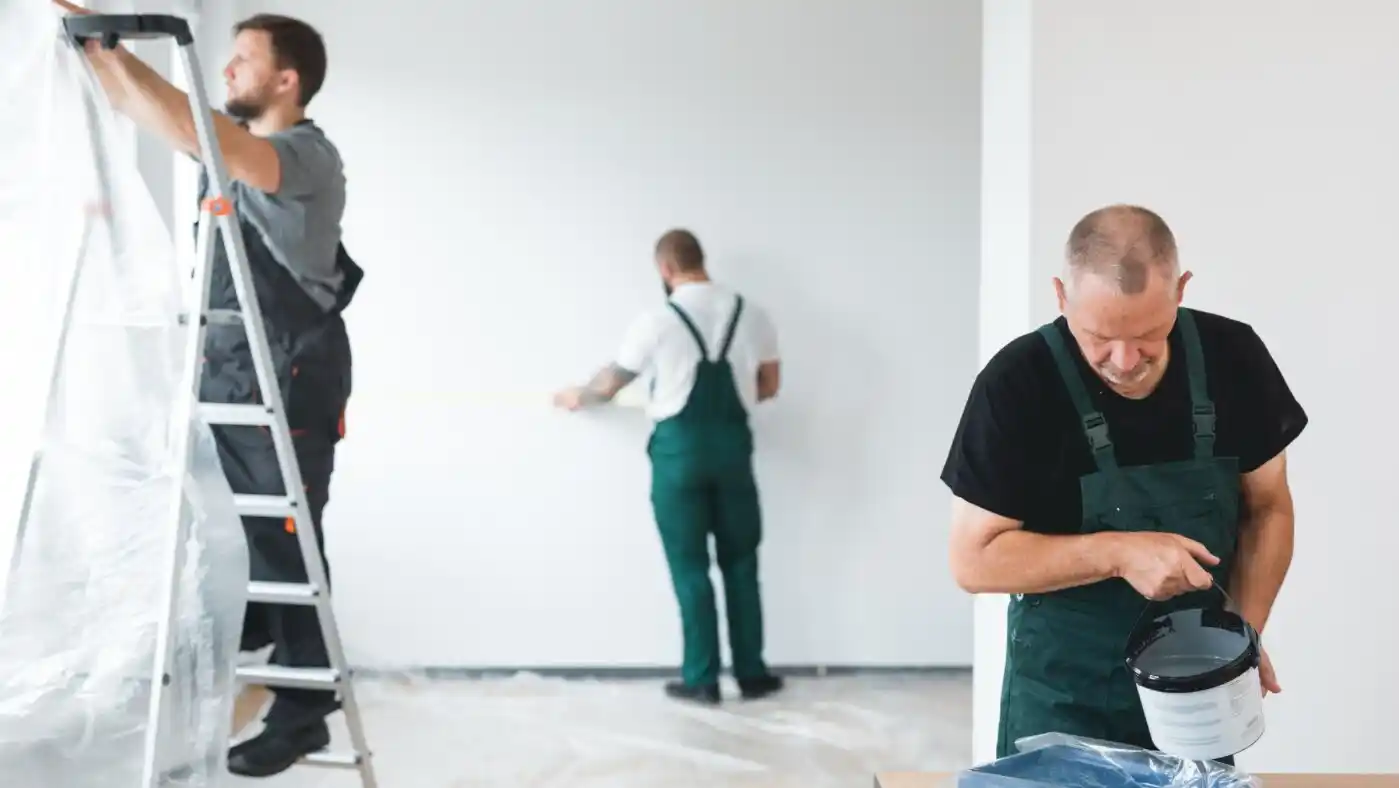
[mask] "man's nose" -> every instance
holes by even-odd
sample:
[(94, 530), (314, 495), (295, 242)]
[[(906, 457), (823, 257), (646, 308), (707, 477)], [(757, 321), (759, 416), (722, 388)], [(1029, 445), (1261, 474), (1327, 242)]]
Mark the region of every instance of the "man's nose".
[(1113, 350), (1112, 355), (1112, 363), (1119, 369), (1125, 371), (1129, 371), (1133, 369), (1140, 363), (1142, 356), (1139, 350), (1132, 346), (1126, 343), (1118, 344)]

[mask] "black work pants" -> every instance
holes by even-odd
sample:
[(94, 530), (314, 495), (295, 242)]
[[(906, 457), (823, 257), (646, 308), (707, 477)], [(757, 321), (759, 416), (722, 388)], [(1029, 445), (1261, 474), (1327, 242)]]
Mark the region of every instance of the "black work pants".
[[(241, 650), (250, 652), (272, 644), (271, 664), (290, 667), (329, 667), (329, 660), (314, 606), (249, 603), (245, 616)], [(235, 494), (274, 495), (286, 494), (270, 433), (261, 427), (214, 427), (214, 432), (226, 478)], [(288, 520), (245, 516), (242, 520), (248, 543), (251, 575), (253, 581), (305, 583), (308, 578), (298, 536)], [(334, 444), (323, 438), (293, 436), (321, 561), (329, 580), (329, 566), (324, 553), (323, 511), (329, 500), (329, 486), (334, 466)], [(322, 718), (339, 707), (334, 691), (271, 687), (276, 699), (264, 722), (269, 727), (299, 727)]]

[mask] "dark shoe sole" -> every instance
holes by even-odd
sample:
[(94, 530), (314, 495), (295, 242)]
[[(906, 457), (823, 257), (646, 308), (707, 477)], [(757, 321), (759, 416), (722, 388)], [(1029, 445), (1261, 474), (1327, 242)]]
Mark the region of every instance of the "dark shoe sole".
[(718, 685), (691, 686), (680, 682), (668, 682), (664, 688), (666, 695), (674, 699), (711, 706), (721, 704), (722, 698)]
[(280, 729), (265, 730), (257, 736), (232, 748), (228, 760), (228, 771), (237, 776), (261, 778), (273, 776), (289, 769), (307, 755), (324, 750), (330, 745), (330, 735), (326, 723), (322, 722), (308, 727), (290, 730)]
[(785, 682), (782, 677), (773, 675), (760, 679), (739, 681), (740, 693), (743, 700), (755, 701), (771, 696), (785, 689)]

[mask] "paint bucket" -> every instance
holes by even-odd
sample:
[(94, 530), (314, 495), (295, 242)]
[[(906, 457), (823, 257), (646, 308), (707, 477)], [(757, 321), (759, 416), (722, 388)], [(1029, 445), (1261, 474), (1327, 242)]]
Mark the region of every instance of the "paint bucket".
[(1166, 754), (1196, 760), (1211, 760), (1231, 756), (1246, 750), (1259, 740), (1265, 731), (1260, 677), (1261, 645), (1258, 633), (1249, 625), (1221, 587), (1215, 586), (1226, 603), (1223, 607), (1188, 607), (1148, 617), (1156, 603), (1149, 605), (1129, 637), (1126, 656), (1156, 749)]

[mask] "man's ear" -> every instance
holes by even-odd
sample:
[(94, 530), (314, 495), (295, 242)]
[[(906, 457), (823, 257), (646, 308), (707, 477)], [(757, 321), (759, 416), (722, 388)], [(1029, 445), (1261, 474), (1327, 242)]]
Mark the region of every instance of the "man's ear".
[(280, 83), (279, 87), (282, 92), (294, 95), (300, 90), (299, 80), (299, 76), (296, 71), (289, 69), (285, 69), (280, 72)]
[(1181, 276), (1178, 281), (1177, 288), (1177, 299), (1178, 305), (1183, 302), (1183, 297), (1186, 285), (1192, 277), (1192, 272), (1186, 271)]
[(1065, 285), (1059, 277), (1054, 277), (1053, 280), (1058, 306), (1061, 313), (1065, 312), (1067, 300)]

